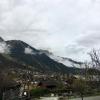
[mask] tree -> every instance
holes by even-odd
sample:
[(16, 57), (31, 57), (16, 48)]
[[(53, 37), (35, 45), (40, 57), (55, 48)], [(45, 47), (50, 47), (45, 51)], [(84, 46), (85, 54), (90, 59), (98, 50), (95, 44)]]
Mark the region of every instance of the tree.
[(43, 88), (38, 87), (40, 88), (35, 88), (30, 91), (31, 96), (34, 97), (38, 97), (43, 96), (50, 93), (51, 92), (47, 89)]
[(92, 67), (98, 69), (96, 68), (100, 68), (100, 51), (98, 50), (93, 49), (89, 54), (92, 62)]
[(73, 86), (72, 87), (74, 92), (79, 94), (81, 96), (82, 100), (83, 100), (84, 95), (86, 92), (87, 86), (85, 81), (81, 79), (76, 79), (75, 81), (74, 79)]
[(93, 49), (89, 54), (91, 58), (91, 60), (92, 64), (91, 62), (92, 69), (96, 69), (93, 71), (92, 70), (92, 74), (97, 75), (100, 82), (100, 70), (99, 72), (100, 68), (100, 51), (98, 50)]

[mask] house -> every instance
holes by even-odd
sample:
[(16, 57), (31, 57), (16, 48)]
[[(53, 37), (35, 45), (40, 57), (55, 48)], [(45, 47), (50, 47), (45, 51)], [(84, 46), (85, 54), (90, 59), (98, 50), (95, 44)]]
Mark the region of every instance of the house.
[(42, 80), (44, 81), (40, 81), (37, 86), (39, 87), (46, 88), (50, 90), (52, 90), (56, 88), (57, 88), (57, 84), (58, 84), (56, 81), (52, 80)]
[(20, 89), (20, 84), (15, 82), (15, 81), (7, 79), (7, 77), (0, 75), (0, 100), (12, 100), (19, 97)]

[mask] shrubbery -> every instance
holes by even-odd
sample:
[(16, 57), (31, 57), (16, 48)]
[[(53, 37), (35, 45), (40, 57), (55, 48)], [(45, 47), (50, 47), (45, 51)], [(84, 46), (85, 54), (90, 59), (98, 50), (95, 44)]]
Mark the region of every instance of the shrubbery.
[(43, 88), (35, 88), (31, 90), (30, 93), (32, 97), (38, 97), (43, 96), (50, 93), (51, 92), (47, 89)]

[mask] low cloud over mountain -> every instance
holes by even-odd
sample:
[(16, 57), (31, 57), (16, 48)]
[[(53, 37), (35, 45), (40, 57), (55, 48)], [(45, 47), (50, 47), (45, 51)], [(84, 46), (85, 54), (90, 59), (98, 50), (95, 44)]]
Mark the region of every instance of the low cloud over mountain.
[[(54, 56), (52, 59), (51, 54), (53, 53), (49, 53), (49, 56), (47, 51), (46, 53), (46, 50), (40, 50), (36, 49), (24, 42), (19, 40), (8, 40), (10, 41), (5, 41), (3, 42), (7, 43), (5, 44), (10, 46), (9, 53), (1, 52), (0, 55), (0, 67), (1, 65), (0, 69), (3, 65), (4, 69), (12, 68), (16, 68), (17, 66), (18, 70), (20, 67), (20, 69), (24, 68), (26, 69), (30, 69), (34, 71), (45, 72), (53, 72), (68, 73), (72, 73), (74, 74), (81, 69), (75, 67), (78, 67), (76, 66), (74, 67), (67, 64), (65, 64), (60, 60), (54, 59)], [(75, 61), (66, 59), (68, 61), (73, 64), (76, 63)], [(78, 61), (77, 64), (78, 66)], [(63, 57), (62, 59), (64, 59)]]

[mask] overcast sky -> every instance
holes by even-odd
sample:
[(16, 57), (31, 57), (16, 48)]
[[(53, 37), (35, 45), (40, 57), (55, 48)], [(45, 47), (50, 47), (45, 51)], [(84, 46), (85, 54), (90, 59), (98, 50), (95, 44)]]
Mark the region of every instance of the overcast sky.
[(0, 36), (7, 40), (12, 39), (19, 39), (24, 41), (36, 48), (42, 49), (46, 49), (51, 51), (57, 55), (65, 57), (68, 57), (79, 60), (85, 60), (88, 58), (87, 53), (88, 52), (93, 48), (100, 48), (100, 0), (0, 0)]

